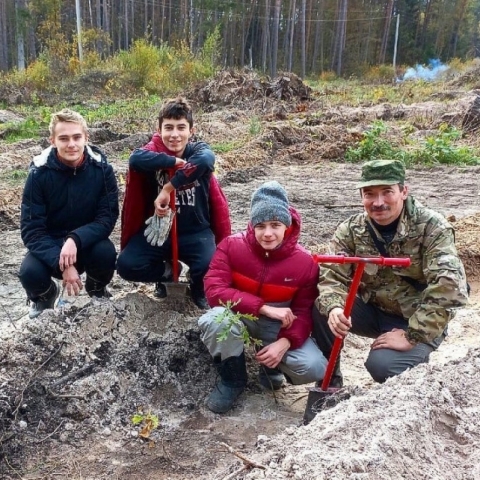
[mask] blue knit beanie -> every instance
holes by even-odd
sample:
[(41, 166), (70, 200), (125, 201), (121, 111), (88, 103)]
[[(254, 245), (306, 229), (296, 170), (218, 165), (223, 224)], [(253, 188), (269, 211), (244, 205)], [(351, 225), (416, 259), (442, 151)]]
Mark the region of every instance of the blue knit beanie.
[(263, 184), (254, 192), (251, 201), (251, 207), (250, 218), (253, 226), (263, 222), (272, 221), (279, 221), (289, 227), (292, 222), (287, 194), (284, 188), (276, 181), (271, 181)]

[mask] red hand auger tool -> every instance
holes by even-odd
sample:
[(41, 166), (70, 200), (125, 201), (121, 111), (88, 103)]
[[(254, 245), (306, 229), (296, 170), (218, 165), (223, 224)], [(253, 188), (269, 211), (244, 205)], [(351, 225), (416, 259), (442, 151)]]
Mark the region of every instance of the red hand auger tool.
[[(164, 283), (169, 297), (173, 299), (184, 299), (187, 291), (188, 284), (184, 282), (179, 282), (179, 278), (180, 274), (179, 265), (178, 237), (176, 207), (176, 190), (173, 190), (170, 194), (169, 206), (173, 213), (173, 217), (170, 229), (170, 233), (172, 253), (172, 266), (173, 282)], [(171, 179), (178, 168), (167, 169), (169, 181)]]
[[(351, 257), (339, 255), (313, 255), (314, 260), (318, 263), (334, 263), (338, 264), (353, 263), (357, 264), (355, 271), (345, 304), (344, 311), (345, 317), (350, 317), (360, 283), (366, 264), (372, 264), (386, 266), (408, 267), (411, 263), (410, 258), (372, 257)], [(327, 398), (338, 391), (338, 388), (329, 388), (330, 383), (336, 363), (343, 345), (344, 338), (339, 337), (335, 337), (334, 343), (332, 349), (328, 362), (325, 374), (320, 388), (316, 387), (310, 388), (304, 416), (304, 424), (308, 423), (314, 418), (316, 413), (321, 410), (324, 405)]]

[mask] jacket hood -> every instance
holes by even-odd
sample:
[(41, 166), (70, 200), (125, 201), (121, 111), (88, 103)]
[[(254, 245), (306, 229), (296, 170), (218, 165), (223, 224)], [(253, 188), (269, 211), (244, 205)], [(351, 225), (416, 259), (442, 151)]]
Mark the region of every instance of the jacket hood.
[(253, 251), (262, 257), (268, 256), (270, 258), (278, 259), (290, 256), (297, 244), (301, 233), (301, 219), (300, 215), (294, 207), (289, 206), (289, 210), (292, 217), (292, 225), (287, 229), (284, 240), (281, 245), (274, 250), (266, 250), (256, 241), (253, 224), (249, 223), (247, 228), (246, 235), (247, 242), (251, 245)]
[[(50, 146), (42, 151), (40, 154), (34, 157), (32, 162), (37, 168), (39, 167), (46, 166), (52, 168), (60, 168), (65, 165), (58, 160), (56, 153), (56, 147)], [(93, 145), (86, 145), (84, 152), (95, 162), (99, 164), (103, 161), (104, 155), (101, 150), (97, 147)]]
[[(170, 151), (165, 145), (159, 133), (155, 132), (152, 137), (149, 143), (145, 148), (152, 151), (161, 152), (173, 157), (177, 157), (177, 153)], [(193, 139), (190, 139), (187, 143), (185, 150), (182, 156), (184, 157), (187, 156), (193, 142)], [(203, 142), (195, 142), (198, 143), (205, 143)]]
[(155, 147), (155, 151), (161, 152), (171, 156), (176, 156), (176, 154), (168, 149), (165, 145), (160, 134), (157, 131), (152, 137), (151, 141), (154, 145)]

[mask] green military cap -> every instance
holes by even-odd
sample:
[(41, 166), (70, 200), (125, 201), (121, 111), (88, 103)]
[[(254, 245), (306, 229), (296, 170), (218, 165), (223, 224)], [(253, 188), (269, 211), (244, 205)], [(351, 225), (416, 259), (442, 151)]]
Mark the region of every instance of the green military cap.
[(355, 186), (358, 188), (362, 188), (370, 186), (385, 185), (404, 184), (405, 178), (405, 168), (403, 162), (396, 160), (373, 160), (365, 163), (362, 167), (361, 181)]

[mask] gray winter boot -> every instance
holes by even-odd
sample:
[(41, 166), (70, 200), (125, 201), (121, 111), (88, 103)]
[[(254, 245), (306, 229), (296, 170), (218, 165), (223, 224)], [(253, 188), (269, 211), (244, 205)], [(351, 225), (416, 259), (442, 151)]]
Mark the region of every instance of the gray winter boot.
[(245, 389), (247, 382), (247, 373), (244, 352), (239, 357), (230, 357), (222, 361), (218, 357), (214, 357), (214, 362), (220, 377), (216, 385), (206, 401), (206, 405), (213, 413), (225, 413), (231, 409), (235, 401)]
[(33, 319), (38, 317), (45, 309), (53, 309), (57, 298), (60, 292), (56, 282), (52, 280), (50, 286), (44, 293), (40, 295), (34, 300), (30, 300), (29, 318)]
[(260, 364), (259, 377), (259, 381), (262, 386), (263, 387), (268, 390), (279, 390), (283, 385), (285, 381), (285, 377), (279, 369), (275, 368), (270, 368)]

